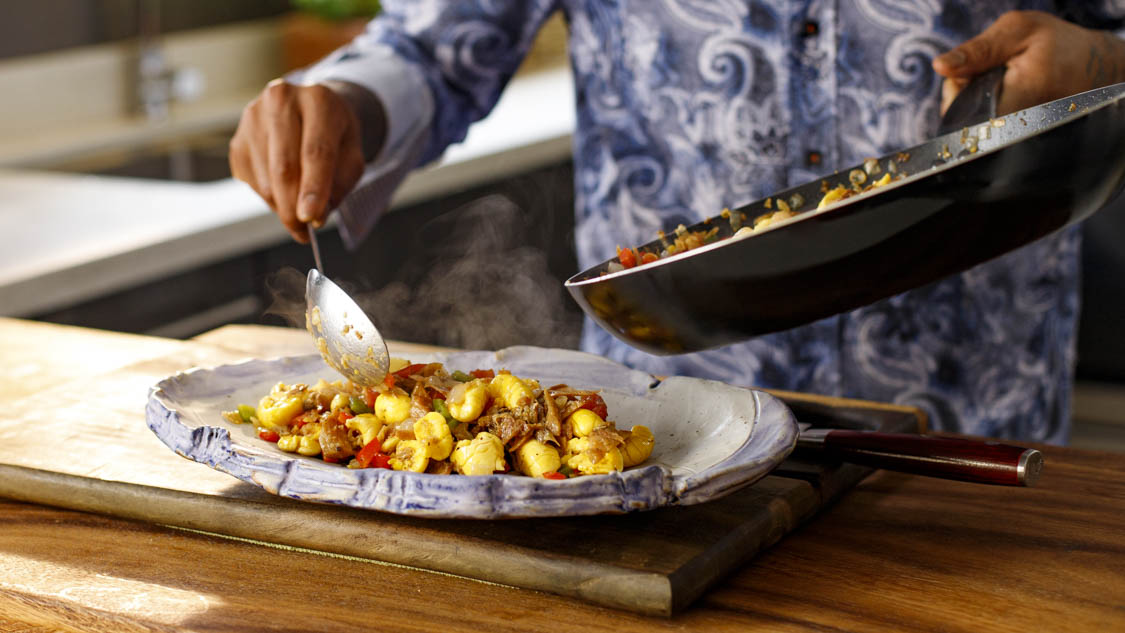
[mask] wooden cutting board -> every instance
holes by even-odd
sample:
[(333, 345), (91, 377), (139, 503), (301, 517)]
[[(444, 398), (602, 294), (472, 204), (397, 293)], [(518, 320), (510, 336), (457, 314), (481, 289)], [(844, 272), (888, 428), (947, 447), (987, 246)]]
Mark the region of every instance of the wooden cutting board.
[[(333, 554), (351, 556), (576, 597), (590, 602), (650, 614), (673, 614), (740, 565), (787, 534), (871, 472), (865, 468), (792, 459), (758, 483), (710, 503), (628, 515), (496, 521), (422, 519), (284, 499), (174, 454), (147, 429), (143, 415), (149, 386), (168, 375), (193, 366), (212, 366), (245, 358), (312, 352), (311, 342), (304, 331), (256, 326), (228, 326), (189, 342), (127, 339), (140, 361), (99, 375), (77, 378), (70, 374), (57, 384), (6, 403), (0, 425), (0, 496)], [(924, 416), (916, 409), (841, 399), (778, 392), (800, 419), (849, 427), (907, 431), (924, 430)], [(392, 353), (403, 356), (434, 348), (393, 343)], [(121, 346), (127, 341), (109, 339), (106, 344)]]

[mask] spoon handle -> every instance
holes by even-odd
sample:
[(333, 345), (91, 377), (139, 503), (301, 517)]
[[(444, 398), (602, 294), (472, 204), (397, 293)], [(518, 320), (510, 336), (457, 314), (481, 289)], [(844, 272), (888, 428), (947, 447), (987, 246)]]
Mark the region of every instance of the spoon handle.
[(306, 225), (316, 268), (321, 274), (324, 274), (322, 263), (315, 230), (311, 224)]

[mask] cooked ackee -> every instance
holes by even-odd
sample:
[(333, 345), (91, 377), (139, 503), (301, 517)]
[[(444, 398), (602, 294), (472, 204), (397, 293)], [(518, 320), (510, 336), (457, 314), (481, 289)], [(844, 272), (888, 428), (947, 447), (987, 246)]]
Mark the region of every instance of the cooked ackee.
[(437, 474), (486, 475), (496, 473), (516, 473), (538, 478), (563, 479), (574, 476), (609, 473), (640, 464), (651, 455), (655, 439), (650, 430), (640, 424), (625, 432), (609, 419), (606, 404), (597, 391), (574, 389), (564, 384), (543, 388), (536, 380), (518, 377), (504, 370), (447, 371), (441, 363), (414, 363), (394, 358), (386, 380), (376, 388), (362, 388), (350, 382), (320, 380), (314, 385), (279, 383), (254, 406), (244, 404), (222, 415), (230, 422), (254, 424), (260, 439), (276, 443), (280, 450), (323, 459), (352, 468), (380, 468)]
[[(677, 227), (673, 241), (669, 242), (663, 230), (658, 234), (661, 244), (660, 253), (640, 249), (617, 247), (617, 261), (610, 261), (606, 273), (610, 273), (657, 261), (662, 258), (694, 249), (717, 240), (718, 227), (702, 230), (690, 231), (682, 224)], [(909, 160), (909, 155), (901, 153), (888, 161), (885, 174), (876, 159), (867, 159), (862, 169), (854, 169), (849, 172), (849, 185), (840, 184), (830, 189), (826, 180), (821, 182), (822, 197), (816, 208), (820, 210), (832, 204), (885, 185), (902, 176), (895, 165)], [(797, 215), (805, 200), (800, 194), (795, 194), (787, 200), (780, 198), (767, 198), (762, 206), (770, 211), (756, 216), (751, 224), (745, 224), (746, 214), (724, 209), (719, 216), (730, 223), (733, 237), (741, 237), (752, 234)]]

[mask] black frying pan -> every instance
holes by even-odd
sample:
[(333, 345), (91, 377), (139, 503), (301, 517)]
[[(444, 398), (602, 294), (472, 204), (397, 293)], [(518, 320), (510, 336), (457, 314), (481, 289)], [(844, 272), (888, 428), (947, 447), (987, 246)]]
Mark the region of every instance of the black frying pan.
[[(719, 241), (645, 265), (607, 274), (609, 260), (573, 276), (565, 285), (584, 310), (604, 328), (635, 347), (657, 354), (675, 354), (714, 348), (765, 333), (787, 329), (877, 301), (975, 266), (1086, 218), (1110, 201), (1125, 181), (1125, 84), (1119, 84), (1034, 107), (945, 134), (918, 146), (879, 158), (880, 170), (891, 164), (906, 177), (817, 211), (823, 185), (821, 179), (770, 196), (771, 208), (761, 199), (737, 210), (751, 219), (776, 209), (776, 199), (801, 202), (799, 215), (748, 237)], [(733, 235), (728, 221), (717, 215), (688, 229), (720, 228), (720, 239)], [(847, 182), (855, 166), (823, 179), (831, 186)], [(660, 251), (659, 239), (642, 246), (643, 250)]]

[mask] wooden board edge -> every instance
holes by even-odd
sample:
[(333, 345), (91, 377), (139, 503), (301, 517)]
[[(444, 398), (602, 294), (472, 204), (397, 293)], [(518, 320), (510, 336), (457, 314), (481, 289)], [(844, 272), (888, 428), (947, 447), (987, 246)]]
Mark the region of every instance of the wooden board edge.
[(458, 545), (456, 556), (428, 556), (426, 531), (419, 530), (406, 537), (397, 533), (394, 522), (383, 525), (338, 507), (279, 499), (279, 504), (204, 495), (125, 482), (101, 480), (0, 463), (0, 497), (249, 540), (371, 560), (585, 600), (591, 603), (649, 615), (666, 615), (671, 612), (673, 593), (667, 575), (525, 551), (516, 546), (477, 543), (469, 539)]
[[(683, 610), (709, 589), (765, 550), (779, 541), (818, 512), (823, 502), (822, 494), (809, 481), (779, 477), (768, 477), (759, 483), (766, 486), (762, 496), (773, 496), (766, 505), (769, 512), (741, 524), (737, 530), (733, 530), (719, 543), (680, 567), (669, 576), (672, 592), (671, 611), (665, 615), (673, 615)], [(742, 552), (737, 557), (732, 552)]]
[(777, 397), (787, 404), (796, 403), (805, 403), (819, 405), (834, 409), (845, 409), (883, 411), (908, 416), (916, 420), (917, 433), (922, 434), (926, 433), (928, 429), (928, 417), (925, 411), (917, 407), (857, 399), (772, 389), (759, 389)]

